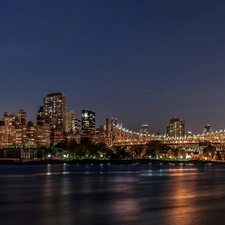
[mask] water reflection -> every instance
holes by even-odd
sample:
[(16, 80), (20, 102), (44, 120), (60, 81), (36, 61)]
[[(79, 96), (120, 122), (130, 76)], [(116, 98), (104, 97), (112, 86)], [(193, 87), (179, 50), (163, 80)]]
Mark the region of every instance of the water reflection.
[[(173, 179), (173, 183), (167, 188), (169, 188), (168, 192), (171, 192), (169, 200), (170, 204), (169, 210), (166, 210), (165, 214), (167, 219), (167, 223), (169, 224), (173, 223), (178, 224), (192, 224), (197, 220), (196, 216), (198, 216), (196, 209), (196, 201), (199, 190), (196, 188), (197, 176), (196, 178), (197, 172), (197, 170), (195, 173), (191, 172), (191, 181), (189, 177), (188, 181), (185, 176), (187, 171), (190, 171), (190, 169), (176, 169), (181, 172), (180, 173), (181, 176), (177, 176)], [(189, 172), (188, 175), (190, 175)]]
[(5, 166), (0, 166), (0, 176), (1, 180), (0, 187), (0, 214), (1, 224), (29, 224), (51, 224), (105, 224), (145, 224), (183, 224), (187, 225), (192, 224), (224, 224), (225, 217), (224, 213), (225, 207), (225, 182), (224, 178), (225, 168), (223, 165), (150, 164), (126, 165), (82, 165), (78, 164), (70, 165), (66, 164), (52, 165), (47, 165)]

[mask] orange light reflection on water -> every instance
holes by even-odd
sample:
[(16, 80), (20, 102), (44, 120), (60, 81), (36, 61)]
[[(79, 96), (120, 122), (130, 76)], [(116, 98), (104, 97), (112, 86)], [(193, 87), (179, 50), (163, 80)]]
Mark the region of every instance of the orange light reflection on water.
[(169, 200), (170, 206), (165, 212), (165, 216), (168, 220), (168, 224), (194, 224), (198, 216), (197, 212), (198, 210), (196, 207), (196, 201), (198, 194), (199, 196), (199, 191), (197, 188), (197, 182), (199, 174), (198, 173), (197, 169), (193, 168), (174, 168), (169, 172), (171, 172), (171, 176), (174, 176), (173, 181), (170, 185), (171, 192), (170, 196), (165, 197)]

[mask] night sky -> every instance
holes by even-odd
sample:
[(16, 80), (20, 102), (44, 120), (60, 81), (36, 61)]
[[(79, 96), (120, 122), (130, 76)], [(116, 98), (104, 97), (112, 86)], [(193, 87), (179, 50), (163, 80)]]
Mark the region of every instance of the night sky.
[(178, 117), (186, 121), (186, 129), (198, 133), (202, 133), (204, 125), (211, 124), (214, 131), (225, 128), (225, 0), (219, 0), (52, 0), (0, 0), (0, 7), (0, 102), (0, 117), (6, 110), (9, 114), (22, 108), (28, 113), (28, 119), (35, 122), (36, 112), (43, 103), (43, 97), (52, 92), (64, 92), (67, 96), (68, 110), (73, 109), (79, 119), (81, 109), (89, 109), (96, 112), (97, 125), (103, 124), (106, 117), (116, 117), (126, 128), (138, 131), (142, 124), (148, 124), (150, 132), (165, 132), (169, 117)]

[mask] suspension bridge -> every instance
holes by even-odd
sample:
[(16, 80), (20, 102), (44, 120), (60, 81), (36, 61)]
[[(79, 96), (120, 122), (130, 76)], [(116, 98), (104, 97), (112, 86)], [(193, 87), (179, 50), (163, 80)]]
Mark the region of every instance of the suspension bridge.
[(222, 146), (220, 147), (225, 146), (225, 130), (222, 130), (208, 133), (198, 134), (191, 134), (185, 135), (182, 137), (169, 137), (168, 135), (164, 134), (157, 135), (155, 134), (144, 134), (126, 129), (126, 128), (119, 124), (114, 123), (110, 123), (112, 124), (107, 125), (107, 130), (108, 144), (111, 146), (117, 146), (140, 145), (144, 145), (152, 141), (160, 141), (165, 144), (169, 145), (178, 146), (183, 146), (200, 145), (204, 143), (210, 143), (213, 145)]

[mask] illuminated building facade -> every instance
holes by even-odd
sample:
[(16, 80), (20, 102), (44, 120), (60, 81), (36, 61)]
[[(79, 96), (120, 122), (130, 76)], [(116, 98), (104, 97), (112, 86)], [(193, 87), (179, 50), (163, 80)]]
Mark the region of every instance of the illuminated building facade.
[(44, 108), (45, 107), (41, 106), (37, 113), (36, 122), (37, 125), (40, 126), (44, 126), (44, 117), (45, 119), (44, 114)]
[(67, 131), (66, 130), (66, 125), (67, 99), (66, 95), (61, 92), (57, 93), (48, 94), (44, 99), (44, 121), (44, 125), (49, 125), (52, 130), (59, 130), (63, 132)]
[(76, 134), (80, 134), (81, 132), (81, 120), (75, 119), (74, 124), (74, 133)]
[(9, 121), (7, 117), (2, 121), (0, 121), (0, 148), (7, 148), (9, 146), (13, 145), (15, 142), (16, 133), (16, 129), (15, 126), (9, 124)]
[(46, 146), (50, 144), (50, 127), (48, 126), (42, 126), (36, 125), (35, 128), (35, 143), (36, 143), (38, 147)]
[(213, 132), (212, 131), (212, 127), (210, 125), (206, 125), (204, 128), (203, 133), (206, 134)]
[(170, 137), (184, 137), (185, 133), (185, 121), (183, 120), (178, 119), (180, 118), (173, 117), (175, 118), (170, 118), (169, 120), (169, 124), (167, 126), (167, 135)]
[(29, 121), (28, 124), (26, 132), (27, 141), (30, 141), (35, 142), (35, 128), (33, 122)]
[(147, 135), (148, 133), (148, 125), (144, 124), (144, 126), (143, 124), (139, 132), (140, 134), (144, 134)]
[(66, 132), (69, 133), (74, 133), (75, 131), (75, 114), (74, 110), (71, 110), (67, 112), (66, 115)]
[[(0, 148), (16, 147), (20, 147), (24, 145), (29, 141), (34, 143), (39, 147), (45, 146), (49, 144), (50, 144), (50, 131), (49, 126), (37, 126), (39, 125), (34, 126), (33, 122), (26, 122), (25, 116), (21, 116), (21, 120), (19, 120), (19, 117), (17, 113), (13, 113), (12, 115), (9, 115), (5, 112), (0, 123)], [(27, 114), (22, 114), (25, 115)]]
[(95, 112), (93, 112), (89, 110), (82, 110), (81, 115), (81, 127), (82, 133), (93, 132), (95, 131)]
[(19, 122), (19, 125), (25, 126), (27, 121), (27, 113), (23, 110), (25, 109), (20, 109), (17, 113), (18, 118)]

